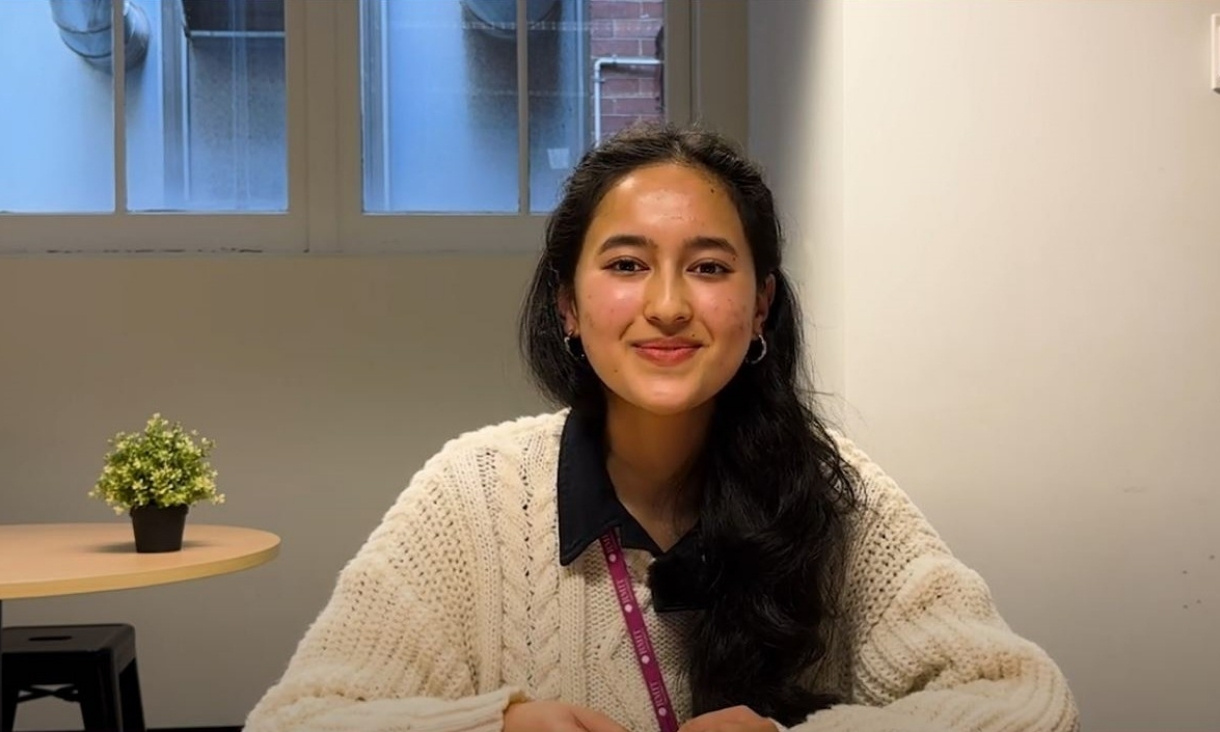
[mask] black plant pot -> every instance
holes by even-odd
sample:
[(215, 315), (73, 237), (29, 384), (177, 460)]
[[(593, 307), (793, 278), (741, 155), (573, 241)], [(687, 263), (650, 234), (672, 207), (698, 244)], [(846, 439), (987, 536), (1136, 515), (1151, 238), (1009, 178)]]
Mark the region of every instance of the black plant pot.
[(130, 512), (135, 537), (136, 551), (140, 553), (157, 553), (179, 551), (182, 546), (185, 522), (189, 507), (184, 505), (168, 507), (144, 506), (132, 508)]

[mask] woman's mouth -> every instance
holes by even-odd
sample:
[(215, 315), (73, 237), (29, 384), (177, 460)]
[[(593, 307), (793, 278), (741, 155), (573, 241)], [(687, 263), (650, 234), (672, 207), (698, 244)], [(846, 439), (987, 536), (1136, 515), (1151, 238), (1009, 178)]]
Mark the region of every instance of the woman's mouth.
[(646, 360), (657, 365), (670, 366), (682, 363), (693, 357), (703, 345), (687, 339), (659, 339), (634, 344), (633, 347), (636, 353)]

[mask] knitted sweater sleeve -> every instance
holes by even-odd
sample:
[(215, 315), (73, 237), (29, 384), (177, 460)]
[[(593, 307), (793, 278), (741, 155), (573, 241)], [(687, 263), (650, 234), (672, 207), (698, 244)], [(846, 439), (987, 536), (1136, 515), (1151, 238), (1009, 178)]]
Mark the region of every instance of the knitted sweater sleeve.
[(1063, 674), (1044, 650), (1013, 632), (1002, 619), (982, 578), (955, 558), (911, 500), (856, 447), (842, 439), (843, 454), (859, 473), (868, 510), (855, 538), (848, 568), (846, 601), (854, 617), (862, 618), (851, 644), (851, 703), (823, 710), (794, 728), (793, 732), (1065, 732), (1079, 730), (1077, 710)]
[(474, 601), (469, 563), (473, 555), (467, 519), (458, 509), (453, 481), (435, 457), (411, 482), (356, 555), (342, 570), (331, 598), (303, 637), (280, 680), (268, 690), (246, 719), (247, 732), (499, 732), (507, 704), (522, 697), (512, 688), (485, 689), (479, 694), (475, 669)]

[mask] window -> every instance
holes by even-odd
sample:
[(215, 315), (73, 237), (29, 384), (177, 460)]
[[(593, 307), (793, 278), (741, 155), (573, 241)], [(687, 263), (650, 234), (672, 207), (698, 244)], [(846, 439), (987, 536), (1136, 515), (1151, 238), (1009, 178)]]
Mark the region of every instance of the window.
[[(81, 14), (65, 19), (80, 26), (82, 32), (62, 40), (55, 30), (51, 4), (24, 0), (0, 4), (0, 28), (4, 38), (0, 46), (0, 114), (0, 211), (28, 213), (71, 212), (105, 212), (114, 210), (114, 144), (113, 87), (95, 69), (104, 69), (109, 61), (109, 46), (103, 54), (84, 45), (90, 39), (88, 27), (110, 26), (110, 18)], [(147, 19), (135, 20), (147, 31)]]
[(688, 120), (694, 95), (692, 65), (699, 24), (688, 0), (128, 0), (3, 0), (0, 11), (0, 152), (0, 251), (17, 252), (307, 252), (496, 251), (534, 249), (562, 182), (593, 141), (640, 118)]
[[(147, 0), (122, 6), (125, 71), (124, 116), (126, 156), (126, 203), (129, 211), (287, 210), (283, 3), (230, 0)], [(110, 212), (116, 210), (114, 86), (111, 66), (117, 40), (111, 37), (111, 2), (17, 0), (0, 5), (0, 28), (5, 29), (0, 74), (5, 81), (7, 113), (0, 125), (0, 211), (29, 213)]]
[[(289, 70), (289, 44), (301, 45), (299, 1), (269, 0), (7, 0), (0, 5), (0, 102), (5, 110), (0, 125), (0, 251), (69, 252), (304, 251), (308, 241), (303, 190), (293, 193), (289, 177), (292, 141), (300, 160), (305, 119), (299, 101), (294, 112), (289, 101), (304, 75)], [(294, 15), (297, 33), (289, 33)]]
[(560, 184), (592, 141), (639, 118), (664, 118), (660, 71), (664, 3), (633, 0), (528, 0), (523, 8), (528, 30), (519, 41), (515, 0), (437, 0), (409, 3), (363, 0), (362, 49), (363, 174), (365, 211), (492, 213), (549, 210), (555, 202)]

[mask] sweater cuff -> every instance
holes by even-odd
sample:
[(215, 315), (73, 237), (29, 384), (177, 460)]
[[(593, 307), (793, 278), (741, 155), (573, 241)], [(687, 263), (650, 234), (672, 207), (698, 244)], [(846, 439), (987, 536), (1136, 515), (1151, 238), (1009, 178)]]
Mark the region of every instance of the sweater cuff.
[(350, 703), (314, 718), (303, 727), (281, 726), (277, 732), (300, 732), (304, 729), (317, 732), (502, 732), (504, 712), (511, 703), (528, 700), (523, 693), (513, 687), (505, 687), (485, 694), (454, 699), (430, 698), (390, 699)]
[(412, 730), (419, 732), (498, 732), (502, 731), (504, 713), (510, 704), (527, 701), (527, 696), (515, 688), (503, 688), (486, 694), (454, 700), (429, 699), (422, 700), (416, 712)]
[(884, 708), (859, 705), (838, 705), (815, 713), (805, 721), (793, 728), (790, 732), (859, 732), (864, 729), (873, 732), (945, 732), (950, 729), (955, 729), (954, 725), (919, 719), (893, 712)]

